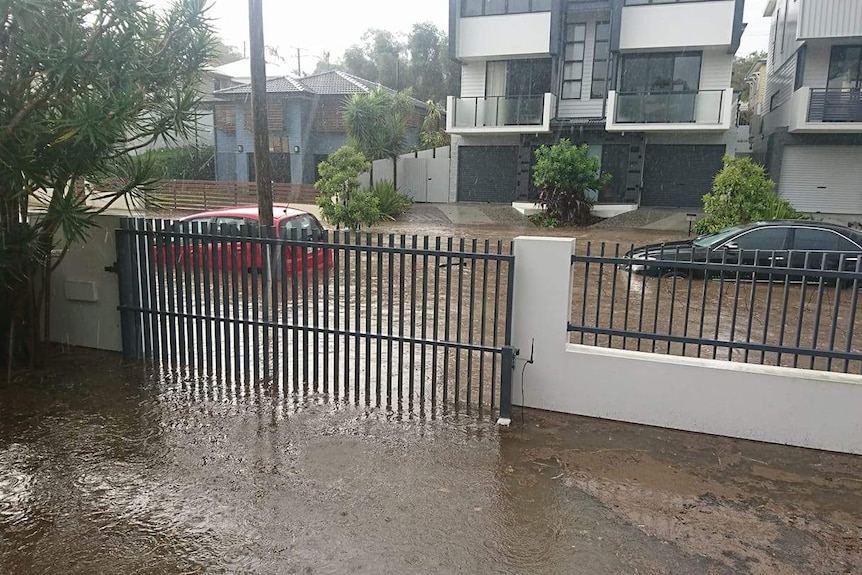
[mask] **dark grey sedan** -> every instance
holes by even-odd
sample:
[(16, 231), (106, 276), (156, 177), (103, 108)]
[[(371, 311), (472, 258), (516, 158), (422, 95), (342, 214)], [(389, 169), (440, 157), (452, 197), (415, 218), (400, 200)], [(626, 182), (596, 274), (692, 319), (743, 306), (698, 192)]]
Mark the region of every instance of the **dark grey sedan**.
[[(629, 251), (625, 256), (633, 261), (624, 267), (636, 272), (652, 275), (670, 275), (702, 277), (721, 274), (721, 264), (806, 270), (796, 278), (816, 276), (817, 271), (859, 271), (859, 261), (862, 256), (862, 232), (845, 226), (819, 222), (794, 220), (759, 222), (735, 226), (690, 240), (642, 246)], [(769, 276), (768, 270), (759, 270), (755, 275), (757, 279)], [(692, 263), (701, 264), (708, 262), (708, 266), (686, 265)]]

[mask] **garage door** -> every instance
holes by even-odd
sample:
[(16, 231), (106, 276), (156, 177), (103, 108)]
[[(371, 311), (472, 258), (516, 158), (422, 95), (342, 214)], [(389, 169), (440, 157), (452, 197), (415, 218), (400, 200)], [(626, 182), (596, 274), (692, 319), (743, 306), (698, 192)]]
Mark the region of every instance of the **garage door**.
[(501, 203), (511, 203), (515, 198), (517, 182), (518, 154), (518, 146), (461, 146), (458, 150), (458, 201)]
[(850, 146), (786, 146), (783, 151), (779, 185), (779, 193), (789, 200), (798, 210), (808, 212), (862, 214), (862, 148)]
[(726, 151), (725, 145), (655, 145), (646, 145), (641, 205), (656, 207), (702, 207), (702, 196), (711, 190), (713, 178), (722, 169), (722, 158)]

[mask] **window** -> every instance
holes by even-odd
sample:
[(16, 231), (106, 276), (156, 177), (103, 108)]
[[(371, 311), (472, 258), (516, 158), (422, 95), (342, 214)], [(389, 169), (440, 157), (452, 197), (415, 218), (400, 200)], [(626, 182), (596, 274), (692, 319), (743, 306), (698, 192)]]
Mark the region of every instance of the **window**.
[(698, 90), (699, 84), (701, 61), (701, 52), (691, 53), (664, 53), (625, 55), (622, 61), (621, 92), (630, 92), (669, 91), (676, 92), (693, 92)]
[(562, 94), (562, 99), (581, 99), (586, 37), (586, 23), (573, 23), (566, 26), (565, 55)]
[(847, 45), (845, 46), (833, 46), (831, 52), (827, 88), (832, 89), (858, 89), (862, 88), (862, 46), (858, 45)]
[(772, 251), (785, 249), (787, 237), (788, 228), (784, 227), (769, 227), (748, 232), (730, 240), (727, 244), (734, 245), (741, 250), (761, 250)]
[(794, 82), (794, 91), (798, 90), (803, 86), (804, 80), (805, 68), (807, 49), (807, 45), (803, 45), (797, 52), (797, 58)]
[(593, 70), (591, 90), (591, 98), (605, 98), (607, 91), (607, 83), (610, 42), (610, 22), (596, 22), (596, 34), (593, 59)]
[(526, 13), (529, 12), (546, 12), (551, 10), (551, 0), (463, 0), (461, 15), (463, 17)]
[(778, 106), (779, 105), (778, 101), (779, 95), (780, 97), (780, 92), (777, 92), (771, 96), (770, 101), (769, 110), (771, 111), (775, 110)]
[(323, 237), (323, 230), (314, 218), (307, 215), (303, 215), (282, 221), (279, 226), (279, 235), (283, 238), (309, 239), (315, 241)]
[(858, 251), (860, 247), (843, 236), (833, 231), (829, 230), (809, 228), (796, 228), (794, 234), (793, 249), (807, 251)]
[(490, 97), (497, 96), (515, 97), (520, 96), (538, 96), (550, 92), (551, 72), (551, 59), (546, 57), (541, 59), (531, 59), (488, 62), (486, 74), (486, 96)]

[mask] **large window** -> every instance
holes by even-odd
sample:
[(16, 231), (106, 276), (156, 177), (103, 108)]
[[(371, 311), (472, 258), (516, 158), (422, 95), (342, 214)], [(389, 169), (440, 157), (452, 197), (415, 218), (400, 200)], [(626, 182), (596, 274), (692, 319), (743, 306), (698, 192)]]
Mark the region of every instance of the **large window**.
[(690, 53), (664, 53), (624, 55), (622, 59), (621, 92), (654, 92), (658, 91), (679, 92), (693, 92), (698, 90), (701, 64), (701, 53), (697, 52)]
[(462, 17), (525, 13), (532, 12), (546, 12), (551, 10), (551, 0), (463, 0), (461, 13)]
[(597, 22), (593, 60), (593, 69), (591, 89), (591, 98), (601, 99), (605, 97), (607, 92), (607, 79), (609, 66), (610, 42), (610, 22)]
[(562, 99), (581, 99), (586, 41), (586, 23), (572, 23), (567, 25), (566, 30), (565, 55), (562, 95)]
[(827, 87), (831, 89), (862, 89), (862, 46), (858, 45), (848, 45), (844, 46), (832, 46)]
[(550, 91), (551, 75), (551, 59), (546, 57), (541, 59), (531, 59), (488, 62), (486, 74), (486, 97), (496, 97), (541, 96)]

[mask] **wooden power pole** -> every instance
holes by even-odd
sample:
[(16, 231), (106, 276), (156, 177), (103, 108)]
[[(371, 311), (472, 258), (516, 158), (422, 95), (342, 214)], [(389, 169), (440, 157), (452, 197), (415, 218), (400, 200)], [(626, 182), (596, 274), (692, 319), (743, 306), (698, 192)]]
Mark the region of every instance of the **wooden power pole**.
[(262, 7), (263, 0), (249, 0), (249, 17), (251, 80), (255, 170), (259, 211), (259, 222), (261, 226), (272, 227), (273, 221), (272, 171), (269, 153), (269, 143), (267, 117), (266, 72), (265, 67), (265, 52)]

